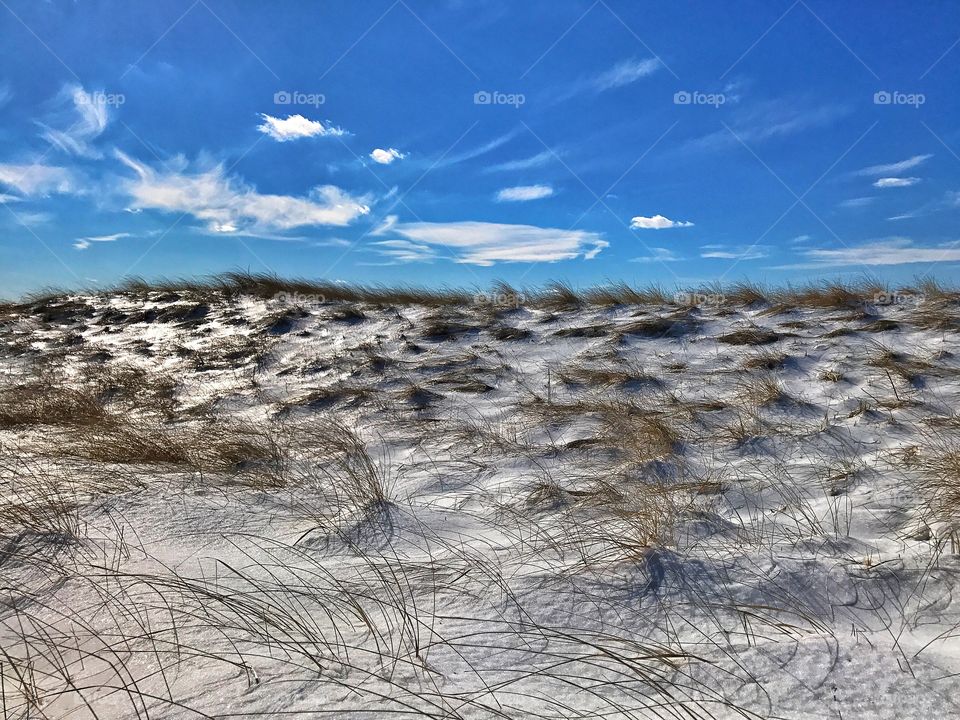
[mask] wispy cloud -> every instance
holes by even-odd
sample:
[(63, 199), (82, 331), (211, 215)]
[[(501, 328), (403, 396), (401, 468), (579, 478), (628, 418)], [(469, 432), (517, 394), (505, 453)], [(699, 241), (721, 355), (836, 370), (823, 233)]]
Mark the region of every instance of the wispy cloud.
[(753, 260), (768, 257), (770, 249), (768, 246), (758, 245), (749, 246), (749, 245), (730, 246), (720, 245), (703, 245), (701, 249), (700, 257), (710, 259), (724, 259)]
[(58, 107), (47, 121), (37, 123), (42, 129), (42, 137), (59, 149), (69, 154), (91, 158), (101, 158), (103, 153), (92, 145), (93, 141), (104, 132), (109, 122), (109, 108), (118, 104), (122, 95), (109, 95), (101, 91), (88, 92), (78, 84), (64, 86), (56, 100)]
[(920, 178), (916, 177), (884, 177), (876, 180), (873, 184), (874, 187), (883, 189), (886, 188), (893, 188), (910, 187), (920, 182)]
[(926, 216), (935, 213), (946, 210), (951, 210), (960, 207), (960, 192), (954, 191), (948, 191), (942, 197), (934, 199), (925, 203), (919, 207), (913, 210), (889, 217), (888, 220), (894, 221), (898, 221)]
[(758, 103), (749, 107), (745, 105), (728, 124), (730, 128), (723, 128), (707, 134), (687, 140), (678, 147), (681, 152), (714, 151), (731, 147), (741, 147), (741, 143), (750, 145), (793, 135), (805, 131), (829, 126), (852, 111), (848, 106), (833, 104), (815, 106), (780, 99)]
[(456, 164), (484, 155), (504, 145), (514, 139), (520, 131), (519, 127), (496, 137), (489, 141), (478, 146), (463, 151), (458, 153), (450, 153), (438, 159), (431, 161), (427, 161), (428, 167), (433, 168), (447, 167)]
[(327, 185), (315, 187), (307, 197), (262, 194), (239, 180), (228, 176), (221, 165), (195, 173), (176, 170), (157, 171), (119, 152), (117, 157), (136, 174), (136, 178), (125, 181), (121, 189), (132, 198), (132, 207), (188, 214), (204, 222), (211, 231), (225, 233), (250, 232), (279, 232), (302, 226), (344, 226), (369, 212), (368, 198), (354, 197), (335, 186)]
[(388, 165), (397, 160), (402, 160), (407, 156), (394, 148), (385, 149), (375, 148), (368, 156), (376, 163), (384, 165)]
[(650, 255), (631, 258), (630, 262), (644, 263), (663, 262), (679, 262), (685, 259), (668, 248), (656, 247), (648, 248)]
[(555, 159), (557, 155), (562, 155), (562, 152), (558, 150), (544, 150), (544, 151), (528, 157), (496, 164), (485, 168), (484, 172), (506, 172), (529, 169), (543, 166)]
[(894, 175), (901, 173), (918, 166), (934, 156), (931, 154), (914, 155), (906, 160), (887, 164), (882, 164), (870, 166), (857, 171), (855, 174), (861, 176)]
[(843, 208), (861, 208), (873, 203), (877, 198), (873, 196), (867, 196), (863, 197), (857, 197), (848, 199), (840, 202), (838, 205)]
[(595, 95), (626, 86), (653, 74), (663, 66), (661, 62), (655, 58), (639, 60), (634, 58), (625, 60), (597, 75), (586, 77), (571, 81), (565, 88), (558, 92), (551, 93), (553, 102), (562, 102), (577, 96), (586, 94)]
[(89, 248), (92, 243), (110, 243), (125, 238), (132, 237), (131, 233), (122, 232), (108, 235), (90, 236), (79, 238), (74, 242), (73, 247), (78, 250), (85, 250)]
[(538, 184), (529, 186), (518, 186), (501, 189), (496, 195), (497, 202), (525, 202), (545, 198), (554, 194), (554, 190), (551, 186)]
[(657, 230), (685, 227), (692, 227), (694, 223), (687, 221), (675, 221), (658, 214), (651, 217), (637, 216), (631, 219), (630, 227), (634, 229)]
[(53, 193), (72, 193), (78, 190), (79, 184), (71, 171), (63, 167), (38, 164), (0, 164), (0, 184), (13, 189), (25, 196), (44, 196)]
[(885, 266), (921, 263), (954, 262), (960, 261), (960, 241), (930, 246), (922, 246), (915, 243), (912, 239), (903, 237), (895, 237), (874, 241), (857, 246), (836, 248), (810, 248), (802, 252), (805, 262), (780, 266), (773, 269), (817, 269), (827, 267), (860, 266)]
[(395, 261), (403, 263), (412, 262), (430, 262), (437, 258), (437, 251), (429, 245), (415, 242), (405, 239), (391, 239), (389, 240), (377, 241), (373, 243), (383, 255), (390, 257)]
[(310, 120), (299, 114), (291, 115), (283, 119), (264, 114), (260, 114), (263, 123), (257, 126), (258, 130), (279, 142), (284, 142), (304, 138), (323, 136), (342, 136), (347, 133), (341, 128), (330, 126), (325, 126), (319, 121)]
[(641, 60), (633, 59), (625, 60), (594, 78), (590, 83), (597, 92), (602, 92), (627, 85), (653, 74), (662, 67), (662, 63), (655, 58)]
[(439, 223), (424, 222), (391, 224), (389, 231), (401, 237), (374, 243), (380, 252), (399, 261), (405, 262), (451, 256), (456, 263), (490, 266), (500, 262), (553, 262), (578, 258), (591, 259), (610, 244), (597, 233), (587, 231), (471, 221)]

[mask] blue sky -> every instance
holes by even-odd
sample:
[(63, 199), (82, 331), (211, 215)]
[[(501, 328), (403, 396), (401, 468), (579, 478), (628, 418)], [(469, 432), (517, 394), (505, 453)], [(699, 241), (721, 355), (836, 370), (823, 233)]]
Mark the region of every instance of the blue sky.
[(960, 280), (960, 97), (960, 4), (746, 0), (732, 3), (589, 0), (382, 0), (266, 3), (236, 0), (170, 0), (160, 3), (78, 0), (0, 0), (0, 295), (11, 297), (43, 286), (107, 284), (125, 276), (185, 276), (237, 268), (357, 282), (474, 286), (501, 279), (524, 286), (561, 278), (582, 286), (610, 279), (678, 285), (748, 278), (773, 283), (871, 274), (898, 283), (922, 274)]

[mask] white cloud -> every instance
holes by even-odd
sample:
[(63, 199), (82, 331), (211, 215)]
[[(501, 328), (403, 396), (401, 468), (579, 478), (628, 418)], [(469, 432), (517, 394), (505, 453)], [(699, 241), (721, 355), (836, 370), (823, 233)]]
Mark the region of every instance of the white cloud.
[(455, 155), (447, 154), (432, 162), (429, 167), (434, 168), (446, 167), (475, 158), (488, 153), (509, 142), (517, 136), (520, 131), (519, 129), (514, 129), (487, 142), (482, 145), (468, 149)]
[(525, 202), (545, 198), (554, 194), (553, 187), (546, 185), (533, 185), (531, 186), (518, 186), (501, 189), (496, 195), (495, 199), (499, 202)]
[(487, 167), (483, 172), (494, 172), (523, 170), (543, 166), (563, 153), (558, 151), (550, 150), (544, 150), (538, 154), (525, 158), (505, 162)]
[(912, 239), (901, 237), (894, 237), (867, 243), (853, 247), (829, 248), (811, 248), (801, 253), (808, 262), (778, 267), (774, 269), (816, 269), (826, 267), (851, 266), (883, 266), (919, 263), (960, 262), (960, 241), (932, 246), (918, 246)]
[(428, 245), (417, 243), (404, 239), (391, 239), (372, 243), (377, 246), (383, 254), (388, 256), (399, 262), (428, 262), (437, 258), (436, 250)]
[(651, 247), (647, 248), (651, 254), (647, 256), (636, 257), (629, 260), (631, 262), (646, 263), (661, 262), (678, 262), (685, 259), (675, 254), (671, 249), (659, 247)]
[(389, 234), (398, 223), (398, 216), (394, 214), (386, 216), (377, 227), (370, 231), (368, 235), (375, 236), (383, 236)]
[(303, 226), (344, 226), (370, 211), (365, 197), (356, 198), (333, 185), (317, 186), (305, 197), (263, 194), (239, 180), (227, 176), (222, 165), (192, 174), (176, 170), (159, 172), (118, 152), (117, 157), (136, 173), (137, 177), (126, 182), (122, 188), (132, 199), (132, 207), (188, 214), (206, 223), (209, 230), (223, 233), (246, 232), (277, 232)]
[(799, 105), (782, 99), (760, 102), (751, 107), (743, 106), (730, 126), (683, 142), (679, 147), (679, 152), (715, 151), (732, 147), (743, 149), (743, 144), (750, 145), (789, 136), (808, 130), (831, 125), (852, 111), (847, 106), (835, 105), (812, 106), (808, 104)]
[(260, 115), (264, 122), (256, 128), (280, 143), (301, 138), (320, 136), (342, 136), (347, 133), (340, 128), (324, 125), (318, 121), (310, 120), (299, 114), (291, 115), (283, 119), (264, 114)]
[(92, 141), (104, 132), (109, 122), (108, 108), (111, 102), (118, 103), (121, 96), (107, 94), (101, 91), (88, 92), (78, 85), (69, 85), (64, 87), (58, 97), (61, 108), (49, 122), (67, 127), (64, 131), (45, 123), (37, 123), (43, 130), (42, 136), (57, 148), (69, 154), (92, 158), (102, 158), (102, 153), (92, 145)]
[(903, 161), (887, 164), (881, 164), (863, 168), (855, 173), (860, 176), (883, 175), (893, 175), (901, 173), (914, 167), (918, 166), (933, 156), (932, 154), (925, 154), (921, 155), (916, 155)]
[(0, 184), (14, 189), (23, 195), (46, 195), (52, 193), (70, 193), (77, 191), (77, 183), (71, 172), (62, 167), (37, 164), (0, 164)]
[(658, 59), (652, 58), (644, 60), (630, 59), (622, 62), (598, 76), (593, 80), (592, 84), (596, 91), (601, 92), (630, 84), (657, 71), (662, 65)]
[[(402, 238), (375, 243), (383, 253), (398, 260), (406, 261), (449, 256), (459, 263), (490, 266), (498, 262), (553, 262), (581, 257), (591, 259), (610, 244), (596, 232), (470, 221), (445, 223), (395, 223), (391, 229)], [(446, 253), (437, 253), (436, 248), (446, 248)]]
[(91, 243), (107, 243), (116, 241), (124, 238), (131, 237), (130, 233), (123, 232), (108, 235), (94, 236), (79, 238), (74, 242), (74, 248), (78, 250), (84, 250), (90, 247)]
[(675, 221), (658, 214), (651, 217), (637, 216), (632, 218), (630, 227), (634, 229), (650, 229), (657, 230), (682, 227), (692, 227), (694, 223), (687, 221)]
[(369, 155), (370, 158), (379, 164), (388, 165), (397, 160), (403, 160), (407, 155), (393, 148), (385, 149), (375, 148)]
[(554, 95), (554, 101), (559, 102), (565, 101), (582, 94), (597, 94), (631, 84), (654, 73), (662, 67), (662, 63), (656, 58), (644, 59), (646, 60), (629, 59), (621, 62), (596, 76), (583, 78), (570, 82), (564, 91)]
[(873, 186), (879, 188), (891, 188), (908, 187), (916, 184), (920, 182), (920, 178), (914, 177), (908, 177), (904, 178), (898, 177), (883, 177), (885, 178), (880, 178), (873, 183)]
[[(700, 258), (715, 259), (751, 260), (763, 258), (769, 256), (769, 247), (760, 245), (747, 246), (743, 245), (730, 247), (721, 245), (705, 245), (701, 247)], [(803, 240), (795, 239), (791, 242), (803, 242)], [(810, 236), (799, 236), (802, 238)]]
[(876, 198), (871, 196), (865, 197), (858, 197), (845, 200), (839, 203), (839, 206), (845, 208), (859, 208), (867, 206), (876, 200)]
[(20, 197), (4, 193), (0, 193), (0, 204), (23, 201)]

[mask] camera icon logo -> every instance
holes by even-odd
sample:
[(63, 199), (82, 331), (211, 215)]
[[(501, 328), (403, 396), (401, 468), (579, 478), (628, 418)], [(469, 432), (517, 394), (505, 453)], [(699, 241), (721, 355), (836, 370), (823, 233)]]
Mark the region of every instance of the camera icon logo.
[(873, 98), (874, 104), (881, 105), (887, 105), (891, 104), (893, 98), (890, 92), (884, 90), (875, 92)]
[(488, 105), (492, 103), (492, 94), (487, 91), (477, 91), (474, 95), (474, 104), (481, 105)]
[(292, 97), (290, 93), (286, 91), (279, 91), (274, 93), (273, 100), (274, 104), (281, 105), (289, 105), (292, 101)]
[(691, 104), (692, 96), (690, 92), (686, 91), (679, 91), (674, 94), (673, 100), (674, 104), (681, 105), (687, 105)]

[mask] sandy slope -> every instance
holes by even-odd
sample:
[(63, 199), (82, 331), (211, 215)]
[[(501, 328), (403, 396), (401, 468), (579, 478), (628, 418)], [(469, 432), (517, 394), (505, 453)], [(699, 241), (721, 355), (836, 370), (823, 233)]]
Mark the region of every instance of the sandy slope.
[[(523, 307), (438, 308), (283, 304), (246, 298), (208, 301), (154, 294), (146, 298), (120, 295), (7, 308), (2, 312), (2, 511), (0, 661), (6, 717), (364, 717), (732, 717), (933, 718), (960, 712), (956, 534), (940, 468), (955, 446), (960, 362), (956, 332), (933, 328), (914, 304), (850, 309), (615, 307), (550, 312)], [(100, 404), (89, 421), (42, 412), (64, 388), (84, 389)]]

